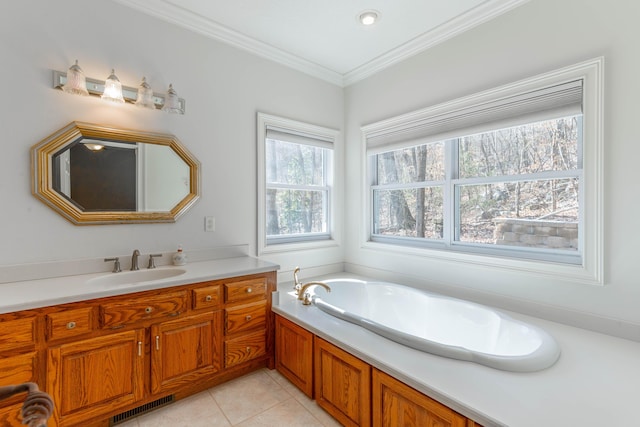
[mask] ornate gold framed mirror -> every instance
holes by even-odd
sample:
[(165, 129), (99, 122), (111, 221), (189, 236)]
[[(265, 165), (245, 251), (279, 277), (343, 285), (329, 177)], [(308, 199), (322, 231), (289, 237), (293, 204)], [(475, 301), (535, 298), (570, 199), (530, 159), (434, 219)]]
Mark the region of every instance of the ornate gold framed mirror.
[(200, 163), (173, 135), (116, 128), (80, 122), (73, 122), (31, 147), (32, 193), (51, 208), (76, 225), (88, 225), (118, 223), (174, 222), (196, 202), (200, 194)]

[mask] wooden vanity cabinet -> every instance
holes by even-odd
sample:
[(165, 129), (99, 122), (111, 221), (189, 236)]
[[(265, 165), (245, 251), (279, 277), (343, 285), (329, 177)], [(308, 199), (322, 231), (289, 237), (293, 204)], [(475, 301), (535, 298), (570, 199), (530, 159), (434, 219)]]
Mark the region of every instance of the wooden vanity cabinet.
[[(0, 315), (0, 386), (33, 381), (52, 396), (56, 409), (48, 424), (52, 427), (107, 426), (112, 416), (162, 401), (171, 396), (177, 400), (265, 366), (274, 367), (273, 318), (271, 311), (271, 294), (276, 288), (276, 272), (270, 272), (190, 284), (36, 309), (29, 311)], [(0, 403), (0, 426), (21, 427), (20, 411), (25, 395)]]
[(156, 394), (168, 392), (181, 387), (185, 387), (204, 378), (210, 377), (220, 371), (221, 367), (220, 353), (221, 339), (219, 332), (222, 321), (222, 312), (218, 310), (156, 324), (151, 326), (151, 393)]
[(275, 358), (276, 368), (280, 373), (300, 389), (308, 397), (313, 398), (313, 334), (305, 329), (287, 319), (280, 316), (276, 316), (275, 325), (276, 345)]
[(316, 336), (314, 340), (314, 364), (315, 398), (319, 406), (324, 409), (345, 426), (349, 427), (362, 426), (371, 426), (371, 402), (370, 398), (371, 382), (371, 367), (365, 362), (324, 340)]
[[(372, 387), (373, 427), (391, 427), (395, 426), (416, 427), (426, 426), (443, 427), (467, 427), (467, 418), (381, 371), (374, 368), (372, 372)], [(472, 421), (470, 425), (474, 425)]]
[(481, 427), (480, 425), (374, 367), (280, 315), (276, 315), (275, 323), (276, 329), (276, 366), (279, 372), (309, 396), (308, 388), (313, 386), (317, 403), (344, 426), (405, 427)]
[[(37, 318), (33, 315), (22, 318), (17, 318), (13, 316), (0, 315), (0, 386), (15, 385), (27, 382), (39, 382), (39, 356), (36, 350), (37, 338)], [(0, 426), (22, 426), (20, 412), (25, 393), (0, 402)]]
[[(271, 323), (270, 305), (268, 305), (267, 290), (268, 286), (266, 277), (249, 279), (224, 283), (225, 318), (224, 364), (226, 369), (273, 353), (273, 335), (272, 328), (266, 328), (267, 322)], [(270, 368), (274, 367), (273, 356), (268, 363)]]
[(136, 403), (144, 397), (145, 373), (145, 330), (141, 328), (109, 334), (104, 336), (76, 341), (49, 348), (47, 362), (47, 390), (55, 402), (54, 421), (59, 426), (76, 425), (88, 420), (107, 415), (112, 412)]

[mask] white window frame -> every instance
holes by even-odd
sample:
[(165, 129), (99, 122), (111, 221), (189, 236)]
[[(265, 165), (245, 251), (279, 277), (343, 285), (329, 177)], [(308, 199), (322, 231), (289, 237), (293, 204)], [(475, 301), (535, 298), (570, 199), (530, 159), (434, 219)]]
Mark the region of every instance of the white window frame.
[[(601, 57), (494, 89), (367, 125), (361, 128), (363, 149), (363, 170), (368, 172), (363, 176), (363, 226), (361, 230), (361, 246), (368, 249), (388, 251), (464, 263), (471, 263), (500, 269), (515, 270), (542, 276), (561, 278), (582, 283), (602, 285), (604, 280), (603, 265), (603, 117), (603, 77), (604, 59)], [(453, 114), (457, 111), (471, 109), (477, 106), (576, 80), (582, 80), (583, 141), (582, 160), (583, 174), (581, 180), (582, 191), (581, 246), (582, 259), (580, 264), (567, 264), (536, 260), (514, 258), (491, 254), (491, 250), (478, 254), (403, 245), (401, 239), (382, 239), (385, 241), (372, 241), (373, 202), (372, 197), (373, 177), (371, 151), (380, 150), (380, 141), (386, 139), (390, 141), (397, 140), (397, 135), (413, 135), (422, 124), (431, 122), (435, 117)], [(437, 135), (431, 141), (446, 139), (450, 134)], [(391, 150), (395, 149), (393, 143), (388, 144)]]
[[(322, 248), (336, 245), (336, 194), (334, 190), (335, 174), (335, 162), (336, 144), (339, 138), (339, 131), (332, 129), (263, 113), (257, 113), (257, 144), (258, 216), (258, 255), (307, 249)], [(285, 236), (272, 238), (267, 238), (266, 215), (266, 196), (267, 192), (266, 169), (266, 146), (267, 134), (271, 131), (300, 136), (306, 139), (314, 139), (320, 142), (319, 146), (330, 149), (332, 158), (324, 165), (325, 169), (326, 186), (328, 191), (328, 198), (326, 202), (327, 222), (327, 232)]]

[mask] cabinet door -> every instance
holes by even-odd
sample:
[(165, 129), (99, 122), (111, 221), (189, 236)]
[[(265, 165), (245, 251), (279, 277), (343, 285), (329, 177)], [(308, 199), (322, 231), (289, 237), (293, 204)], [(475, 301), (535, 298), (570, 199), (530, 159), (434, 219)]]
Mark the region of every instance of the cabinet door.
[(102, 337), (83, 340), (50, 348), (48, 352), (47, 369), (47, 390), (54, 400), (56, 407), (54, 414), (56, 425), (61, 426), (72, 425), (90, 419), (118, 412), (118, 408), (130, 405), (141, 399), (144, 394), (144, 329), (138, 329), (113, 334)]
[(415, 427), (429, 426), (436, 427), (467, 427), (467, 419), (451, 409), (428, 397), (390, 376), (376, 369), (373, 369), (373, 389), (372, 394), (373, 408), (373, 427), (392, 427), (396, 426)]
[(307, 395), (308, 397), (313, 398), (313, 334), (292, 322), (278, 315), (276, 318), (276, 348), (275, 352), (276, 364), (276, 369)]
[(187, 317), (157, 324), (151, 327), (151, 351), (152, 393), (156, 394), (181, 386), (187, 386), (199, 379), (218, 372), (221, 367), (221, 360), (220, 351), (222, 336), (222, 311), (216, 311)]
[[(0, 386), (4, 386), (15, 385), (27, 382), (35, 382), (35, 377), (37, 370), (37, 357), (35, 352), (31, 352), (25, 354), (8, 357), (0, 357)], [(14, 427), (22, 426), (21, 417), (20, 413), (26, 394), (20, 394), (20, 395), (7, 399), (1, 402), (0, 413), (0, 426), (7, 427), (9, 426)]]
[(315, 397), (318, 404), (346, 427), (357, 426), (367, 427), (371, 425), (370, 411), (371, 405), (370, 397), (371, 369), (367, 363), (344, 351), (317, 336), (314, 339), (314, 359)]

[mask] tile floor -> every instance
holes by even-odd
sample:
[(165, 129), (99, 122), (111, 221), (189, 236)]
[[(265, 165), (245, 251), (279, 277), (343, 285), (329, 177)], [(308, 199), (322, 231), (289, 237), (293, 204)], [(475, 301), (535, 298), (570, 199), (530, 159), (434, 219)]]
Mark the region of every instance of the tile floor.
[(340, 424), (275, 370), (270, 370), (265, 368), (147, 413), (122, 423), (117, 427), (256, 427), (260, 426), (285, 427), (336, 427)]

